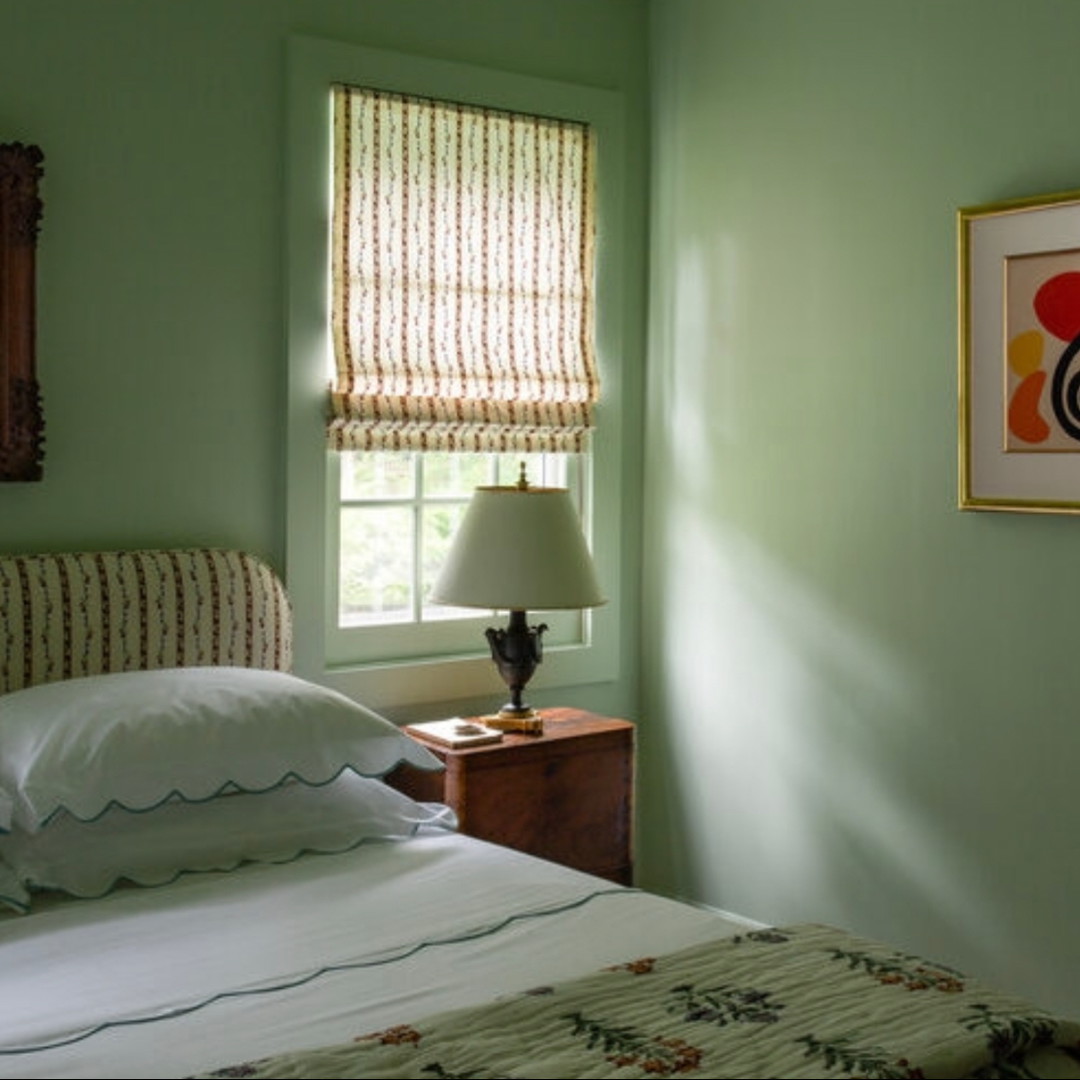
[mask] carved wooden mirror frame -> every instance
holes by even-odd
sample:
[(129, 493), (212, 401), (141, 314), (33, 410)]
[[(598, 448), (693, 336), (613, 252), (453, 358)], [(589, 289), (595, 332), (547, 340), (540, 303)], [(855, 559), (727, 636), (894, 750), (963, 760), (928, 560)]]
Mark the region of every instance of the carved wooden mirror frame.
[(12, 143), (0, 145), (0, 481), (32, 481), (42, 479), (44, 427), (40, 393), (35, 370), (36, 291), (35, 260), (38, 227), (43, 207), (37, 191), (42, 172), (43, 153), (38, 147)]

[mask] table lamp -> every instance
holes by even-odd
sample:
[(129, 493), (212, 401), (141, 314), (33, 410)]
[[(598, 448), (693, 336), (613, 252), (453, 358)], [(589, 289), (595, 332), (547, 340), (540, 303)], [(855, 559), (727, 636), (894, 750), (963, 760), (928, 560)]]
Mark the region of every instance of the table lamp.
[(508, 626), (485, 630), (493, 659), (510, 692), (510, 699), (494, 717), (484, 717), (484, 724), (502, 731), (540, 733), (543, 729), (542, 717), (522, 700), (522, 692), (542, 658), (542, 636), (548, 625), (527, 625), (527, 610), (582, 609), (605, 603), (577, 513), (567, 489), (529, 486), (523, 466), (516, 486), (488, 486), (476, 488), (430, 598), (439, 604), (509, 611)]

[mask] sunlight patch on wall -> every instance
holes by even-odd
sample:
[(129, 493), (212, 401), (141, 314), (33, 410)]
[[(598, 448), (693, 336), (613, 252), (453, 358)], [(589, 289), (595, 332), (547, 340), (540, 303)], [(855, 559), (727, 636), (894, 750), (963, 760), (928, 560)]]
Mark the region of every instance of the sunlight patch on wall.
[(669, 328), (671, 342), (665, 343), (670, 355), (678, 355), (678, 364), (670, 366), (670, 380), (664, 392), (670, 404), (669, 430), (677, 434), (669, 443), (673, 466), (682, 477), (699, 475), (717, 440), (733, 442), (737, 433), (737, 410), (733, 407), (735, 398), (737, 298), (738, 265), (735, 244), (721, 236), (707, 246), (695, 238), (682, 242), (675, 260), (675, 283), (667, 298), (672, 310), (661, 324)]
[[(920, 802), (923, 778), (907, 725), (919, 725), (936, 712), (920, 702), (920, 689), (902, 661), (757, 548), (704, 514), (696, 501), (672, 500), (667, 523), (663, 623), (670, 631), (660, 637), (669, 696), (671, 758), (677, 773), (670, 782), (698, 812), (685, 822), (687, 847), (704, 902), (770, 921), (857, 917), (871, 902), (885, 919), (922, 920), (931, 936), (936, 926), (983, 943), (1005, 926), (989, 911), (963, 847), (933, 810)], [(732, 880), (730, 867), (741, 867), (739, 880)]]

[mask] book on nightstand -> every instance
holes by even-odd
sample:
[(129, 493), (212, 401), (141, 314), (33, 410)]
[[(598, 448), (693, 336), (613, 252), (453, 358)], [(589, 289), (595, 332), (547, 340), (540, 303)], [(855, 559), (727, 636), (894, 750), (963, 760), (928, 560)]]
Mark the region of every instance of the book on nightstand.
[(460, 718), (447, 719), (405, 725), (405, 730), (440, 744), (453, 748), (468, 747), (500, 742), (503, 736), (501, 731), (487, 727), (482, 724)]

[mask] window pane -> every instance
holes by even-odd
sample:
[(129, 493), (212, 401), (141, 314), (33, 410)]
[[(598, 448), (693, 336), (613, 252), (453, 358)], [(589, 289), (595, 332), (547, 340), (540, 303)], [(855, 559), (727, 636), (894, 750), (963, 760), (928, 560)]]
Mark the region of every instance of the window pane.
[(425, 498), (460, 497), (470, 497), (475, 487), (491, 483), (491, 456), (487, 454), (457, 453), (437, 453), (425, 453), (422, 458), (423, 472), (423, 490)]
[(496, 460), (497, 474), (497, 483), (503, 486), (512, 486), (517, 484), (523, 464), (528, 483), (532, 486), (563, 486), (565, 482), (565, 455), (536, 453), (532, 454), (511, 453), (498, 455)]
[(413, 497), (415, 481), (414, 454), (405, 452), (345, 451), (341, 455), (340, 473), (341, 477), (341, 498), (345, 500), (360, 499), (395, 499)]
[(341, 512), (339, 626), (355, 626), (376, 623), (407, 621), (412, 618), (414, 537), (412, 512), (409, 508), (347, 507)]
[(442, 620), (476, 616), (476, 610), (436, 604), (428, 600), (431, 590), (445, 561), (453, 537), (466, 509), (467, 501), (426, 506), (423, 511), (422, 554), (422, 593), (423, 599), (422, 620)]
[(478, 611), (430, 603), (428, 598), (475, 488), (487, 484), (515, 485), (523, 463), (529, 483), (538, 486), (568, 486), (570, 455), (554, 454), (489, 454), (381, 452), (354, 451), (342, 454), (338, 625), (345, 628), (430, 622), (446, 623), (459, 618), (477, 618)]

